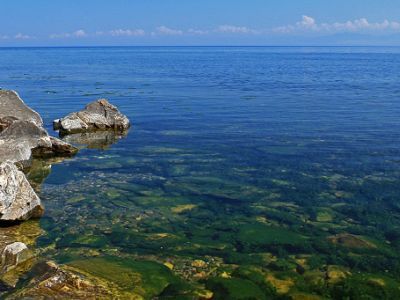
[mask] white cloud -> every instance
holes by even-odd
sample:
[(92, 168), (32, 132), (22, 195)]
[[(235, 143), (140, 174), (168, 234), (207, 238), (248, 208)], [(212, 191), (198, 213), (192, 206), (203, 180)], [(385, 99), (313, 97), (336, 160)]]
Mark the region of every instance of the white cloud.
[(278, 27), (273, 29), (274, 32), (283, 33), (309, 32), (311, 31), (324, 33), (347, 32), (367, 32), (400, 31), (400, 23), (396, 22), (385, 20), (381, 22), (369, 22), (366, 18), (362, 18), (350, 21), (329, 23), (317, 23), (315, 19), (309, 16), (303, 15), (301, 21), (293, 25), (289, 25)]
[(118, 29), (109, 31), (110, 36), (143, 36), (145, 35), (145, 31), (141, 29), (132, 29), (134, 30), (129, 29), (123, 30), (125, 29)]
[(156, 28), (156, 32), (153, 32), (152, 35), (160, 34), (161, 35), (182, 35), (183, 33), (183, 31), (182, 30), (174, 29), (164, 26), (160, 26)]
[(61, 38), (81, 38), (86, 37), (89, 35), (82, 29), (80, 29), (76, 31), (71, 33), (52, 34), (51, 33), (50, 38), (54, 39)]
[(85, 31), (81, 29), (79, 30), (78, 30), (73, 33), (72, 32), (72, 36), (79, 37), (85, 37), (87, 35)]
[(23, 33), (19, 33), (15, 35), (14, 38), (14, 39), (23, 40), (34, 39), (35, 37), (29, 35), (21, 34)]
[(297, 23), (297, 27), (298, 26), (306, 28), (310, 28), (311, 29), (316, 28), (317, 25), (314, 18), (304, 15), (302, 17), (302, 21)]
[(225, 25), (221, 25), (214, 31), (222, 33), (248, 34), (253, 34), (258, 33), (258, 31), (251, 29), (247, 27), (241, 26)]
[(196, 29), (190, 29), (187, 31), (189, 34), (198, 35), (205, 35), (209, 33), (210, 32), (206, 30)]

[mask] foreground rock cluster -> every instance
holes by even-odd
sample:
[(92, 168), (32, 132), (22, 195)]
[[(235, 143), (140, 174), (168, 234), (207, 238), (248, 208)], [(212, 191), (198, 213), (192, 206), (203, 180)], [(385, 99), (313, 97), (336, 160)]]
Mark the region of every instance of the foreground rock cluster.
[[(74, 156), (78, 152), (77, 148), (66, 142), (54, 137), (50, 136), (44, 127), (42, 119), (39, 114), (26, 105), (15, 91), (0, 90), (0, 225), (2, 225), (0, 236), (0, 271), (1, 285), (15, 286), (19, 280), (18, 274), (29, 269), (33, 266), (31, 262), (34, 255), (25, 242), (33, 243), (28, 232), (23, 232), (25, 227), (14, 223), (41, 217), (44, 211), (41, 201), (35, 191), (39, 190), (42, 179), (38, 181), (29, 180), (31, 174), (38, 172), (35, 168), (49, 169), (50, 163)], [(120, 113), (117, 108), (104, 99), (89, 104), (83, 111), (71, 114), (64, 118), (54, 123), (61, 136), (78, 132), (82, 133), (100, 130), (110, 130), (116, 132), (125, 132), (130, 126), (128, 118)], [(58, 297), (61, 288), (70, 290), (64, 296), (83, 298), (99, 292), (95, 284), (81, 280), (79, 276), (50, 263), (45, 263), (41, 266), (46, 266), (42, 272), (37, 272), (43, 277), (32, 280), (33, 289), (29, 289), (24, 296), (30, 297), (38, 295), (43, 291), (37, 287), (43, 287), (44, 295)], [(36, 238), (39, 234), (34, 234), (31, 238)]]
[(0, 93), (0, 221), (5, 222), (21, 221), (26, 220), (32, 217), (40, 217), (44, 210), (38, 197), (22, 171), (27, 170), (32, 166), (33, 159), (37, 158), (42, 159), (57, 157), (70, 157), (77, 153), (78, 149), (73, 146), (58, 139), (50, 136), (43, 126), (43, 121), (39, 114), (26, 105), (16, 92), (12, 91), (5, 91), (1, 90)]

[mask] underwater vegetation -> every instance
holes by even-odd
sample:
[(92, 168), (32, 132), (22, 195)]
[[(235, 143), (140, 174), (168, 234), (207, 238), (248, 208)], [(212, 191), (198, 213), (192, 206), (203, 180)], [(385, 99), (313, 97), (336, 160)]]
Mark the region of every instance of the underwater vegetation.
[[(266, 299), (359, 299), (366, 297), (392, 299), (400, 296), (399, 282), (400, 268), (399, 257), (400, 237), (394, 228), (400, 228), (400, 221), (393, 209), (395, 203), (390, 194), (382, 198), (382, 188), (389, 184), (392, 191), (398, 188), (394, 179), (397, 174), (345, 175), (347, 166), (343, 164), (341, 173), (330, 173), (322, 169), (310, 169), (308, 163), (297, 162), (297, 171), (276, 172), (280, 164), (274, 166), (270, 159), (266, 167), (227, 165), (232, 158), (227, 154), (225, 158), (186, 148), (159, 148), (137, 147), (137, 157), (128, 159), (113, 152), (98, 153), (89, 159), (79, 156), (58, 169), (68, 168), (72, 173), (59, 182), (56, 169), (42, 188), (42, 195), (48, 212), (41, 221), (45, 234), (38, 238), (37, 245), (45, 255), (59, 262), (114, 283), (119, 291), (147, 298), (157, 297), (161, 298)], [(213, 167), (216, 163), (224, 165), (220, 172)]]

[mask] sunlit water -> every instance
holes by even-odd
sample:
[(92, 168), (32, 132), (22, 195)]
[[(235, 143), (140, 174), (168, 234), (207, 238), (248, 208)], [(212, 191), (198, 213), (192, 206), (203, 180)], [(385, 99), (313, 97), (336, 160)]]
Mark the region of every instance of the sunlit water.
[[(349, 283), (367, 290), (354, 276), (362, 276), (363, 282), (384, 278), (386, 288), (397, 283), (400, 271), (400, 48), (164, 48), (72, 48), (0, 49), (0, 87), (17, 90), (25, 101), (41, 114), (50, 133), (52, 120), (81, 109), (91, 100), (107, 98), (129, 117), (133, 125), (128, 136), (109, 146), (83, 148), (76, 157), (53, 167), (40, 192), (47, 212), (40, 222), (45, 234), (38, 239), (37, 246), (44, 256), (62, 263), (71, 263), (83, 257), (110, 260), (114, 257), (172, 264), (174, 274), (188, 282), (196, 282), (226, 274), (241, 279), (244, 275), (233, 271), (237, 266), (258, 267), (265, 276), (289, 278), (295, 283), (289, 284), (292, 293), (323, 293), (303, 275), (326, 271), (332, 264), (350, 272), (354, 282)], [(192, 267), (196, 258), (206, 262), (207, 266)]]

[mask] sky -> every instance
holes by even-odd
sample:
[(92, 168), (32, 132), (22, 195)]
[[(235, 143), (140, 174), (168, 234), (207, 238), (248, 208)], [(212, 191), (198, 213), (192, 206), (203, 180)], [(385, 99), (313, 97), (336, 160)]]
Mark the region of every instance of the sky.
[(322, 46), (329, 45), (337, 46), (354, 45), (387, 45), (400, 46), (400, 1), (395, 0), (217, 0), (0, 0), (0, 47), (17, 46), (103, 46), (188, 45), (248, 45), (285, 46), (308, 45)]

